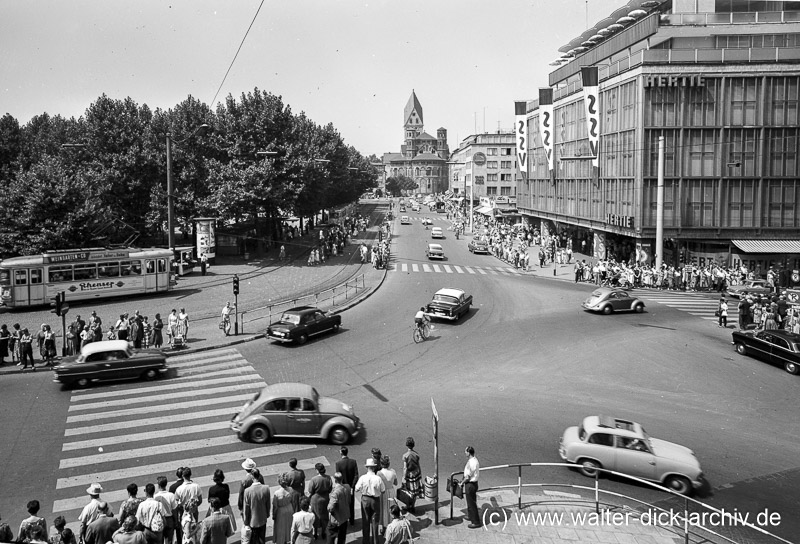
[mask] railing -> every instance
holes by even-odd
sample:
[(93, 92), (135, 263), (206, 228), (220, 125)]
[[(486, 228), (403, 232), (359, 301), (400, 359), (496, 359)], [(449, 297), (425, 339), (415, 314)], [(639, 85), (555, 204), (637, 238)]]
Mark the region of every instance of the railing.
[(362, 294), (366, 291), (365, 276), (363, 273), (338, 286), (315, 293), (281, 301), (240, 312), (241, 332), (244, 332), (244, 323), (253, 323), (266, 319), (267, 324), (271, 323), (274, 316), (279, 315), (288, 308), (305, 305), (313, 306), (325, 310), (330, 310), (349, 302)]
[(796, 11), (785, 11), (775, 12), (766, 11), (762, 12), (732, 12), (710, 13), (679, 13), (665, 14), (661, 16), (661, 25), (701, 25), (734, 24), (773, 23), (779, 23), (796, 22), (800, 21), (800, 12)]
[[(515, 489), (517, 493), (517, 508), (523, 509), (523, 499), (522, 494), (524, 488), (564, 488), (592, 492), (593, 498), (581, 498), (581, 502), (594, 505), (595, 512), (599, 515), (602, 511), (630, 506), (623, 504), (615, 504), (601, 500), (601, 496), (629, 502), (635, 505), (634, 508), (645, 509), (652, 520), (654, 511), (660, 512), (659, 520), (669, 520), (668, 524), (659, 522), (658, 526), (680, 533), (686, 544), (690, 543), (690, 537), (694, 536), (704, 540), (713, 537), (727, 543), (736, 544), (740, 542), (707, 527), (697, 524), (697, 520), (720, 520), (713, 524), (720, 527), (728, 522), (734, 527), (768, 537), (773, 541), (788, 544), (793, 543), (760, 527), (727, 512), (716, 508), (690, 497), (681, 495), (670, 489), (642, 479), (614, 471), (598, 468), (595, 474), (594, 487), (567, 483), (523, 483), (523, 467), (564, 467), (575, 469), (578, 465), (566, 463), (521, 463), (484, 467), (480, 469), (482, 475), (492, 470), (517, 469), (517, 483), (479, 489), (479, 493), (498, 490)], [(600, 487), (601, 473), (631, 481), (647, 487), (667, 493), (669, 499), (682, 503), (682, 511), (676, 512), (634, 497)], [(454, 509), (453, 491), (451, 486), (450, 499), (450, 518), (452, 521)], [(462, 474), (462, 470), (450, 474), (449, 481)], [(640, 518), (646, 513), (639, 511)], [(564, 497), (558, 497), (562, 502)]]

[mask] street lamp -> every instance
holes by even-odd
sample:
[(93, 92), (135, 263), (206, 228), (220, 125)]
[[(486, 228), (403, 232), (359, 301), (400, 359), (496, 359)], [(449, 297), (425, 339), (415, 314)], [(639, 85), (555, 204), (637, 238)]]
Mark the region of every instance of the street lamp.
[[(170, 250), (174, 251), (174, 216), (172, 166), (172, 133), (167, 131), (166, 138), (167, 181), (167, 208), (168, 216), (167, 220), (168, 236), (168, 246)], [(174, 143), (180, 144), (195, 136), (200, 136), (204, 135), (210, 130), (210, 126), (204, 123), (196, 128), (190, 135), (183, 139)]]

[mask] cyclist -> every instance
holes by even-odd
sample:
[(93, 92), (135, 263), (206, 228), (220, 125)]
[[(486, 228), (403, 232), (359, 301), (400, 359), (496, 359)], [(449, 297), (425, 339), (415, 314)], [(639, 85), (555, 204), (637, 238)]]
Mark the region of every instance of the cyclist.
[(222, 323), (222, 328), (226, 336), (228, 335), (230, 328), (230, 314), (232, 310), (229, 300), (223, 308), (221, 313)]
[(414, 322), (415, 320), (415, 325), (420, 331), (422, 334), (425, 324), (430, 321), (430, 319), (425, 313), (425, 307), (421, 307), (419, 311), (415, 315)]

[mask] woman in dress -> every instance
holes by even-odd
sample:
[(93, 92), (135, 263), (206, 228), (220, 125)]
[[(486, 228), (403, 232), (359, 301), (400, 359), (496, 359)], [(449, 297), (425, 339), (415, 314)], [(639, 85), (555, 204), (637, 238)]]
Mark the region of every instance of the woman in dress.
[(11, 334), (11, 338), (9, 342), (9, 348), (11, 353), (12, 359), (12, 363), (15, 359), (17, 362), (17, 366), (21, 366), (20, 347), (19, 340), (21, 336), (21, 327), (19, 323), (15, 323), (12, 328)]
[(29, 543), (31, 540), (31, 531), (34, 527), (38, 527), (41, 529), (42, 541), (46, 537), (48, 528), (45, 519), (37, 515), (40, 509), (40, 504), (38, 500), (31, 500), (26, 505), (28, 513), (31, 515), (21, 522), (18, 533), (18, 543)]
[(386, 491), (381, 496), (380, 524), (382, 528), (382, 532), (385, 533), (387, 527), (392, 520), (389, 509), (390, 505), (395, 504), (396, 497), (397, 475), (395, 470), (390, 468), (390, 458), (384, 455), (381, 459), (381, 470), (377, 473), (384, 481)]
[(168, 317), (168, 334), (170, 345), (173, 345), (175, 336), (176, 336), (177, 332), (178, 317), (176, 309), (172, 309)]
[(272, 503), (273, 533), (273, 542), (276, 544), (288, 544), (291, 540), (291, 535), (292, 519), (295, 512), (295, 508), (293, 504), (293, 496), (290, 490), (288, 477), (285, 473), (278, 476), (278, 483), (280, 487), (274, 494)]
[[(216, 469), (213, 476), (214, 485), (209, 488), (208, 495), (208, 502), (210, 503), (211, 498), (217, 498), (220, 503), (220, 512), (229, 516), (231, 524), (231, 528), (234, 533), (238, 530), (233, 511), (230, 505), (230, 490), (228, 484), (224, 483), (225, 477), (224, 472), (220, 469)], [(212, 509), (209, 507), (206, 517), (211, 516)]]
[(5, 358), (9, 356), (9, 342), (11, 338), (11, 334), (6, 324), (0, 325), (0, 365), (5, 364)]
[(310, 500), (304, 497), (300, 502), (300, 510), (293, 515), (291, 529), (291, 544), (312, 544), (314, 541), (314, 533), (315, 519), (314, 514), (309, 512)]
[(56, 345), (55, 334), (49, 325), (44, 325), (42, 346), (41, 349), (41, 353), (46, 366), (50, 366), (54, 364), (54, 360), (56, 356)]
[(415, 513), (415, 499), (423, 497), (423, 488), (421, 484), (422, 476), (419, 462), (420, 458), (419, 454), (414, 450), (415, 442), (412, 437), (408, 437), (406, 441), (407, 452), (403, 456), (403, 486), (409, 493), (414, 498), (412, 503), (408, 506), (408, 511), (413, 514)]
[(763, 310), (759, 300), (752, 306), (753, 322), (756, 326), (757, 330), (761, 328)]
[(325, 466), (321, 463), (316, 463), (315, 468), (318, 474), (312, 478), (309, 484), (308, 490), (310, 498), (310, 507), (315, 517), (314, 526), (314, 534), (316, 539), (321, 533), (321, 538), (325, 539), (328, 522), (328, 513), (327, 508), (329, 501), (329, 496), (333, 487), (333, 483), (331, 478), (325, 474), (326, 472)]
[(161, 348), (163, 341), (163, 333), (162, 333), (164, 325), (160, 315), (160, 313), (156, 313), (155, 318), (152, 325), (153, 330), (152, 339), (153, 339), (152, 346), (155, 348)]
[(778, 323), (777, 306), (773, 303), (770, 307), (766, 309), (766, 315), (764, 319), (764, 330), (774, 330), (779, 328)]

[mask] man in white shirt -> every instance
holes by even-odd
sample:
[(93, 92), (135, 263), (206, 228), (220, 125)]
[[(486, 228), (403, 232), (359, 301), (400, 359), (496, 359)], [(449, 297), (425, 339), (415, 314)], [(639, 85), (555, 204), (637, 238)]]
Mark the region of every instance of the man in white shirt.
[[(163, 538), (164, 525), (167, 515), (167, 513), (160, 501), (154, 498), (155, 486), (151, 483), (146, 483), (145, 490), (146, 499), (137, 507), (136, 516), (138, 522), (144, 529), (144, 534), (147, 544), (162, 544)], [(154, 522), (157, 518), (159, 514), (161, 516), (160, 527), (154, 526)]]
[(178, 508), (178, 503), (175, 494), (167, 490), (168, 479), (164, 476), (158, 476), (157, 481), (159, 490), (155, 493), (154, 498), (162, 504), (165, 513), (164, 522), (163, 540), (164, 544), (172, 544), (176, 526), (179, 521), (175, 519)]
[(79, 542), (83, 543), (88, 525), (97, 519), (101, 514), (99, 507), (100, 503), (100, 494), (103, 490), (102, 486), (99, 483), (95, 483), (85, 490), (91, 498), (90, 502), (84, 507), (78, 519), (81, 523), (79, 533)]
[[(177, 488), (175, 493), (178, 503), (182, 506), (184, 514), (180, 521), (184, 536), (191, 534), (198, 519), (198, 508), (202, 501), (202, 491), (199, 485), (195, 483), (191, 480), (192, 473), (191, 468), (185, 467), (182, 474), (184, 482), (181, 486)], [(191, 516), (186, 516), (187, 512)]]
[(464, 480), (463, 482), (465, 499), (467, 503), (467, 509), (468, 517), (470, 521), (469, 528), (478, 528), (482, 527), (481, 519), (478, 511), (477, 502), (477, 498), (478, 484), (480, 465), (475, 455), (475, 451), (472, 446), (468, 446), (465, 450), (468, 459), (464, 469)]
[[(373, 542), (377, 544), (378, 530), (378, 518), (380, 514), (380, 500), (382, 494), (386, 492), (386, 489), (383, 478), (376, 474), (377, 464), (374, 458), (369, 458), (365, 464), (367, 472), (359, 478), (356, 484), (354, 492), (359, 492), (361, 496), (362, 528), (362, 544), (369, 544)], [(369, 539), (371, 534), (375, 540)]]

